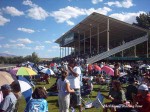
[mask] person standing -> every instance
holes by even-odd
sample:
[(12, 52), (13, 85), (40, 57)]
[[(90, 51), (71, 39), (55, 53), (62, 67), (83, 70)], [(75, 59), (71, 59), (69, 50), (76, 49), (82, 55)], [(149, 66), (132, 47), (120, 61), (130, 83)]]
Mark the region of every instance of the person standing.
[(0, 90), (1, 90), (3, 94), (3, 98), (4, 98), (2, 102), (0, 104), (0, 112), (14, 112), (15, 111), (15, 107), (17, 102), (17, 98), (15, 96), (11, 91), (11, 86), (7, 84), (4, 85), (0, 87), (2, 88)]
[(68, 72), (65, 70), (64, 69), (61, 73), (62, 77), (61, 75), (61, 79), (60, 77), (57, 82), (58, 96), (59, 110), (59, 112), (69, 112), (70, 100), (70, 93), (73, 93), (74, 91), (74, 90), (70, 88), (70, 84), (68, 79), (65, 78), (68, 76)]
[(113, 75), (112, 80), (118, 80), (120, 76), (120, 71), (119, 70), (120, 64), (118, 63), (117, 62), (114, 66), (114, 77)]
[(73, 59), (71, 59), (70, 61), (69, 59), (68, 66), (69, 75), (67, 76), (67, 80), (68, 79), (70, 83), (70, 87), (73, 89), (74, 89), (75, 92), (72, 94), (71, 95), (71, 106), (74, 106), (75, 105), (79, 107), (79, 112), (81, 112), (82, 111), (81, 100), (80, 84), (81, 79), (80, 81), (81, 70), (80, 67), (79, 67), (77, 62)]

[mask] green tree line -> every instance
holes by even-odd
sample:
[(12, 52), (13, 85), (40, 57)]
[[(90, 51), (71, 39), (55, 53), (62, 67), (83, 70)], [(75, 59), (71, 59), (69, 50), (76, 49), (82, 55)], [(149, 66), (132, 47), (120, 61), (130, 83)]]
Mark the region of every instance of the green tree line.
[(1, 55), (0, 60), (0, 64), (18, 64), (28, 61), (35, 63), (39, 63), (40, 59), (36, 53), (34, 52), (30, 55), (28, 55), (24, 57), (23, 56), (13, 57), (2, 57)]

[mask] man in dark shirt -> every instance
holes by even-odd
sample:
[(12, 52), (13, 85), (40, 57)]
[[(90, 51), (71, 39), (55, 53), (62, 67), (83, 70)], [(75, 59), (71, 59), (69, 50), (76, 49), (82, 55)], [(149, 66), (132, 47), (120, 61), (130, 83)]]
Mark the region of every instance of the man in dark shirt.
[(134, 84), (135, 80), (134, 78), (129, 78), (128, 82), (129, 80), (129, 84), (126, 88), (126, 96), (127, 100), (133, 102), (132, 95), (135, 94), (136, 95), (138, 91), (138, 90)]

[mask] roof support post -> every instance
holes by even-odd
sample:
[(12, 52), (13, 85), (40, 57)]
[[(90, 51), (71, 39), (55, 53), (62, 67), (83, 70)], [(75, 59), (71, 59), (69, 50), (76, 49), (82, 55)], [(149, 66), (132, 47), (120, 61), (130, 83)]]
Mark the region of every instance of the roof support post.
[(78, 55), (80, 55), (80, 32), (78, 30), (78, 49), (79, 47), (78, 51)]
[(74, 42), (74, 55), (76, 55), (76, 47)]
[(68, 56), (69, 54), (69, 46), (68, 48)]
[(90, 29), (90, 56), (91, 54), (91, 27)]
[(97, 31), (97, 54), (99, 54), (99, 26), (98, 24)]
[(107, 20), (107, 51), (109, 51), (109, 29), (110, 31), (109, 26), (109, 17)]
[(136, 44), (134, 47), (134, 55), (136, 58)]
[(65, 57), (66, 55), (66, 46), (65, 48)]
[(149, 38), (147, 41), (147, 59), (149, 56)]
[(64, 55), (64, 48), (62, 46), (62, 59)]
[(84, 33), (84, 55), (85, 53), (85, 31)]
[(61, 57), (61, 45), (60, 47), (60, 59)]
[(71, 55), (72, 53), (72, 46), (71, 48)]

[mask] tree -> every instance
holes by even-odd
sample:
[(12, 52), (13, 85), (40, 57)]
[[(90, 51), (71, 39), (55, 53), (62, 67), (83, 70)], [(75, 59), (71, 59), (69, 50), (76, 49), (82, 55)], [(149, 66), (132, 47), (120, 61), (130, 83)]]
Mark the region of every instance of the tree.
[(146, 29), (150, 30), (150, 12), (146, 14), (144, 13), (143, 13), (136, 17), (136, 19), (137, 23), (134, 23), (132, 24)]
[(31, 56), (32, 57), (32, 61), (33, 63), (37, 63), (41, 60), (40, 59), (36, 53), (34, 51)]

